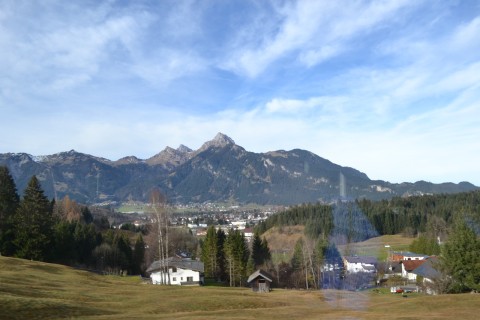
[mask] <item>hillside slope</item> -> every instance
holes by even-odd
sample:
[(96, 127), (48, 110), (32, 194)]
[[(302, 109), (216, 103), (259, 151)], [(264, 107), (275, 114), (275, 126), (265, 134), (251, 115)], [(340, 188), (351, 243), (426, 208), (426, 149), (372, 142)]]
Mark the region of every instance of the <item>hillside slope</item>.
[(270, 294), (256, 294), (245, 288), (155, 286), (141, 283), (140, 278), (102, 276), (57, 265), (4, 257), (0, 257), (0, 319), (59, 319), (66, 318), (99, 319), (254, 319), (262, 318), (289, 319), (417, 319), (421, 318), (440, 319), (476, 319), (480, 308), (480, 295), (467, 294), (461, 295), (429, 296), (419, 296), (413, 295), (406, 299), (396, 295), (367, 292), (360, 293), (337, 291), (302, 291), (274, 289)]

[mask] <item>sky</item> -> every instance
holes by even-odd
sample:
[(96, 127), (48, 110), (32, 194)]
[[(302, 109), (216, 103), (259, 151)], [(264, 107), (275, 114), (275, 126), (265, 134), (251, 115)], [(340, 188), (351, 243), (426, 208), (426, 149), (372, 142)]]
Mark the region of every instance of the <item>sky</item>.
[(0, 8), (0, 153), (25, 152), (34, 155), (47, 155), (72, 149), (112, 160), (132, 155), (145, 160), (169, 146), (177, 148), (181, 143), (195, 150), (221, 131), (250, 152), (264, 152), (278, 150), (305, 149), (342, 166), (349, 166), (366, 173), (370, 178), (398, 182), (430, 181), (435, 183), (468, 181), (480, 187), (480, 1), (447, 1), (442, 0), (340, 1), (319, 0), (289, 1), (208, 0), (200, 1), (37, 1), (1, 0)]

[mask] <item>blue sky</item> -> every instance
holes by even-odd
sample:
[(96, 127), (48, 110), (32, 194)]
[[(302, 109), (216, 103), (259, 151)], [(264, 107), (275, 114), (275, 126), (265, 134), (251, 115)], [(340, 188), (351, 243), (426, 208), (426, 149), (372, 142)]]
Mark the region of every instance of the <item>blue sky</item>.
[(255, 152), (299, 148), (311, 151), (338, 164), (359, 169), (371, 178), (396, 182), (424, 180), (435, 182), (468, 181), (480, 186), (480, 1), (462, 1), (263, 1), (10, 1), (0, 1), (0, 152), (25, 152), (35, 155), (44, 155), (72, 149), (114, 160), (130, 154), (145, 159), (170, 146), (186, 145), (196, 149), (222, 131), (246, 149)]

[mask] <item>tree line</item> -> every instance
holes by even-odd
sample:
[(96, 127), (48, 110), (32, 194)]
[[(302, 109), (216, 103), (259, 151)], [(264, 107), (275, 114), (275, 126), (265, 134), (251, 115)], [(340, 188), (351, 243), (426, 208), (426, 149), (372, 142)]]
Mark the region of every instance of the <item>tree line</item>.
[(60, 201), (50, 200), (46, 197), (39, 181), (36, 176), (32, 176), (21, 199), (18, 194), (15, 183), (7, 167), (0, 165), (0, 251), (2, 255), (47, 262), (52, 262), (95, 269), (112, 273), (126, 272), (130, 274), (140, 274), (144, 268), (144, 261), (145, 245), (142, 234), (134, 235), (135, 239), (132, 246), (132, 234), (123, 230), (111, 230), (107, 218), (95, 219), (87, 206), (81, 206), (67, 196)]
[[(344, 287), (348, 285), (346, 277), (339, 281), (330, 281), (324, 276), (335, 262), (326, 262), (322, 257), (330, 256), (332, 261), (339, 256), (334, 245), (362, 241), (378, 235), (402, 233), (407, 236), (415, 237), (410, 246), (411, 252), (440, 256), (440, 262), (437, 268), (442, 271), (443, 277), (436, 282), (441, 292), (464, 292), (470, 290), (480, 291), (480, 243), (478, 236), (480, 232), (480, 191), (463, 193), (416, 196), (405, 198), (396, 197), (390, 200), (374, 201), (363, 199), (350, 202), (338, 202), (330, 205), (320, 204), (304, 204), (290, 208), (265, 220), (257, 226), (257, 231), (262, 233), (273, 227), (280, 227), (291, 225), (305, 225), (304, 237), (298, 240), (290, 263), (283, 262), (275, 266), (278, 274), (283, 274), (287, 278), (284, 282), (297, 287)], [(305, 280), (299, 279), (302, 274)]]
[(220, 229), (216, 230), (214, 226), (210, 226), (207, 230), (207, 234), (201, 245), (201, 259), (204, 264), (205, 272), (205, 277), (218, 282), (225, 282), (232, 286), (242, 286), (246, 284), (247, 277), (258, 268), (265, 265), (271, 258), (267, 240), (265, 238), (261, 239), (260, 234), (255, 231), (250, 248), (243, 233), (238, 230), (230, 229), (227, 236), (224, 231)]

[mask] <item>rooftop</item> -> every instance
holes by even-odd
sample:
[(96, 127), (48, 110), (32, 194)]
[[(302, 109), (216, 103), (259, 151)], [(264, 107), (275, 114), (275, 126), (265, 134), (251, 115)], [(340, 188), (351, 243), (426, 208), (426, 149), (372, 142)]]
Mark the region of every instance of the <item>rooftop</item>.
[[(184, 269), (188, 269), (200, 272), (204, 272), (204, 264), (203, 262), (190, 259), (185, 259), (174, 257), (170, 257), (164, 261), (164, 265), (168, 264), (169, 267), (174, 267)], [(163, 261), (159, 260), (158, 261), (154, 261), (146, 271), (150, 273), (162, 269), (162, 262)]]
[(424, 263), (425, 263), (426, 260), (403, 260), (402, 263), (403, 264), (406, 271), (410, 272), (417, 268)]
[(369, 264), (373, 265), (377, 264), (377, 260), (375, 257), (369, 256), (345, 256), (344, 259), (349, 263), (354, 263)]
[(260, 277), (270, 282), (272, 282), (272, 276), (270, 275), (266, 272), (262, 270), (256, 270), (255, 272), (250, 275), (247, 281), (249, 283), (259, 277)]

